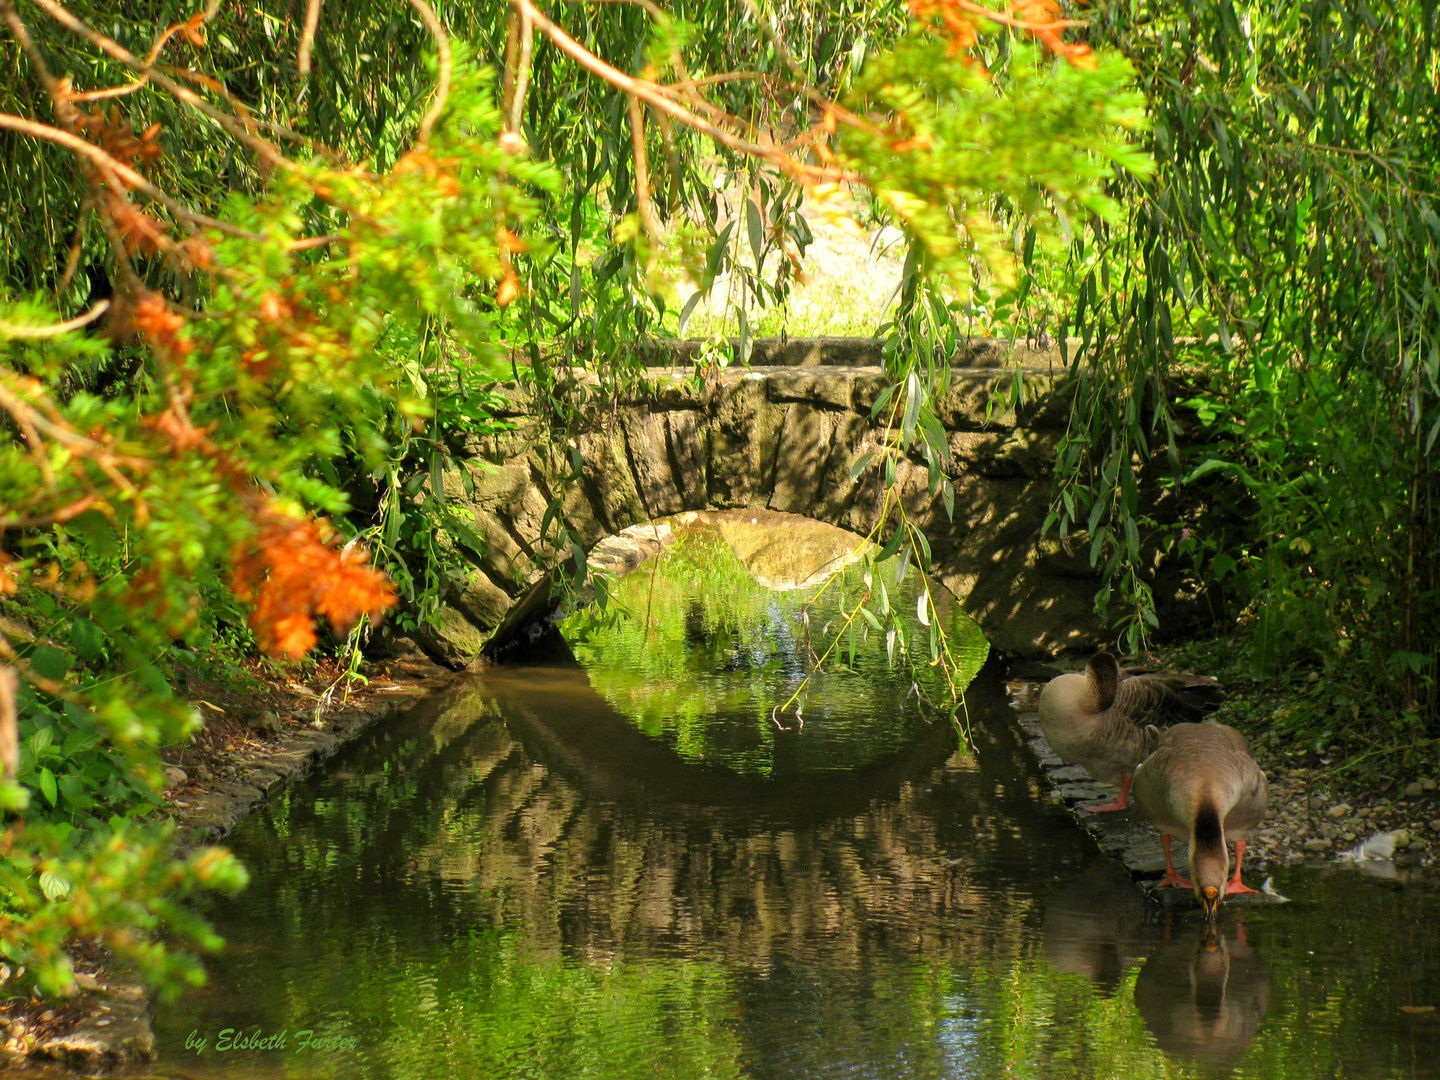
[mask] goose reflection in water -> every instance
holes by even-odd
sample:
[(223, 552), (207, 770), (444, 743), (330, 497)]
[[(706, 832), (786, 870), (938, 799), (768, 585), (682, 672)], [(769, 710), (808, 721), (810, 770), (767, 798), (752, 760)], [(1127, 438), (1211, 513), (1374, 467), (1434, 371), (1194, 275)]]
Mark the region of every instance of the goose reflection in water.
[(1208, 929), (1203, 935), (1172, 940), (1167, 926), (1166, 940), (1149, 958), (1135, 982), (1136, 1009), (1161, 1050), (1170, 1056), (1217, 1064), (1231, 1064), (1239, 1058), (1256, 1036), (1270, 1003), (1271, 979), (1268, 967), (1246, 939), (1244, 927), (1237, 917), (1231, 937)]
[(1115, 994), (1127, 972), (1139, 963), (1157, 944), (1160, 934), (1155, 909), (1136, 886), (1129, 872), (1110, 858), (1100, 858), (1082, 874), (1065, 882), (1046, 902), (1042, 942), (1046, 957), (1057, 971), (1084, 976), (1109, 996)]

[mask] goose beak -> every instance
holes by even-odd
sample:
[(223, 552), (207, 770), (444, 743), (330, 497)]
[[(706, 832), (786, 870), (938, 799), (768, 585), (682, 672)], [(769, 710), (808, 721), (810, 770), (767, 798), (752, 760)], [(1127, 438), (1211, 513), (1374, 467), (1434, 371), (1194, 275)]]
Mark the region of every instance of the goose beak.
[(1201, 890), (1200, 900), (1205, 916), (1208, 925), (1213, 928), (1217, 925), (1219, 908), (1222, 897), (1220, 890), (1213, 886), (1209, 886)]

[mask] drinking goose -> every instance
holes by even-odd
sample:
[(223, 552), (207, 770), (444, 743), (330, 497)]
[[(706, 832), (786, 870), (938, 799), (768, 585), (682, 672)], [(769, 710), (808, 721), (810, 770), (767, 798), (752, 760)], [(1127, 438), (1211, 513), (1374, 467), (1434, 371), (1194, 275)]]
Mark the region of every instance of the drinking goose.
[(1121, 786), (1115, 802), (1086, 808), (1090, 813), (1127, 809), (1134, 767), (1154, 749), (1160, 735), (1157, 726), (1201, 718), (1223, 700), (1223, 693), (1212, 679), (1171, 673), (1135, 674), (1121, 669), (1113, 655), (1103, 652), (1093, 656), (1083, 674), (1063, 674), (1051, 680), (1042, 691), (1038, 705), (1043, 732), (1051, 747), (1064, 761), (1083, 766), (1097, 781)]
[[(1263, 820), (1267, 807), (1268, 785), (1242, 734), (1223, 724), (1208, 722), (1179, 724), (1165, 731), (1154, 751), (1135, 772), (1133, 790), (1136, 803), (1148, 820), (1159, 830), (1166, 860), (1166, 874), (1157, 887), (1193, 888), (1209, 922), (1216, 922), (1220, 902), (1227, 894), (1255, 892), (1240, 881), (1247, 834)], [(1172, 836), (1179, 836), (1188, 842), (1190, 882), (1176, 873), (1170, 850)], [(1236, 858), (1233, 877), (1229, 876), (1227, 841), (1234, 840)]]

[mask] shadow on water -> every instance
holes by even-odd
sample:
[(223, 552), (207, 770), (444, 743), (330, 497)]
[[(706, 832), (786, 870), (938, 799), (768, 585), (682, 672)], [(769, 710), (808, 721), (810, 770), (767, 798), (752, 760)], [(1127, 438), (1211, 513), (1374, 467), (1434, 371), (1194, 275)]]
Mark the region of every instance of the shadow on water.
[(1042, 940), (1046, 959), (1055, 971), (1085, 977), (1107, 996), (1114, 996), (1125, 978), (1153, 950), (1160, 940), (1159, 910), (1149, 902), (1122, 864), (1107, 858), (1098, 858), (1080, 875), (1053, 889), (1045, 904)]
[[(995, 665), (968, 687), (973, 751), (948, 726), (911, 715), (903, 686), (889, 698), (840, 693), (812, 705), (805, 730), (781, 731), (724, 680), (749, 679), (750, 695), (790, 680), (787, 660), (716, 676), (715, 609), (684, 604), (657, 633), (691, 641), (710, 673), (695, 707), (684, 680), (634, 662), (621, 679), (566, 664), (495, 670), (463, 682), (341, 754), (330, 774), (289, 792), (235, 832), (232, 845), (253, 872), (250, 890), (207, 907), (229, 944), (206, 987), (157, 1012), (161, 1074), (174, 1077), (393, 1078), (965, 1078), (1262, 1077), (1420, 1077), (1440, 1074), (1440, 1018), (1420, 1010), (1440, 1000), (1440, 904), (1356, 875), (1294, 872), (1278, 882), (1293, 904), (1224, 915), (1224, 945), (1207, 952), (1197, 916), (1162, 916), (1048, 796), (1011, 720)], [(837, 771), (806, 745), (829, 724), (865, 742)], [(675, 714), (629, 714), (620, 706), (660, 676)], [(721, 651), (759, 659), (775, 648), (738, 627)], [(225, 1031), (278, 1043), (267, 1048), (219, 1049)], [(904, 740), (877, 720), (906, 725)]]

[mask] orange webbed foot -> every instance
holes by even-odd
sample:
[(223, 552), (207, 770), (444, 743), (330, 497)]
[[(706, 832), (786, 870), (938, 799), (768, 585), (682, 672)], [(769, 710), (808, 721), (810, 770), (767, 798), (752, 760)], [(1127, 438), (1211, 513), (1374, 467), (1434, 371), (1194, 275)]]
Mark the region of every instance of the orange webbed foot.
[(1094, 813), (1121, 811), (1128, 809), (1128, 802), (1122, 802), (1118, 801), (1108, 804), (1089, 806), (1084, 808), (1085, 812)]

